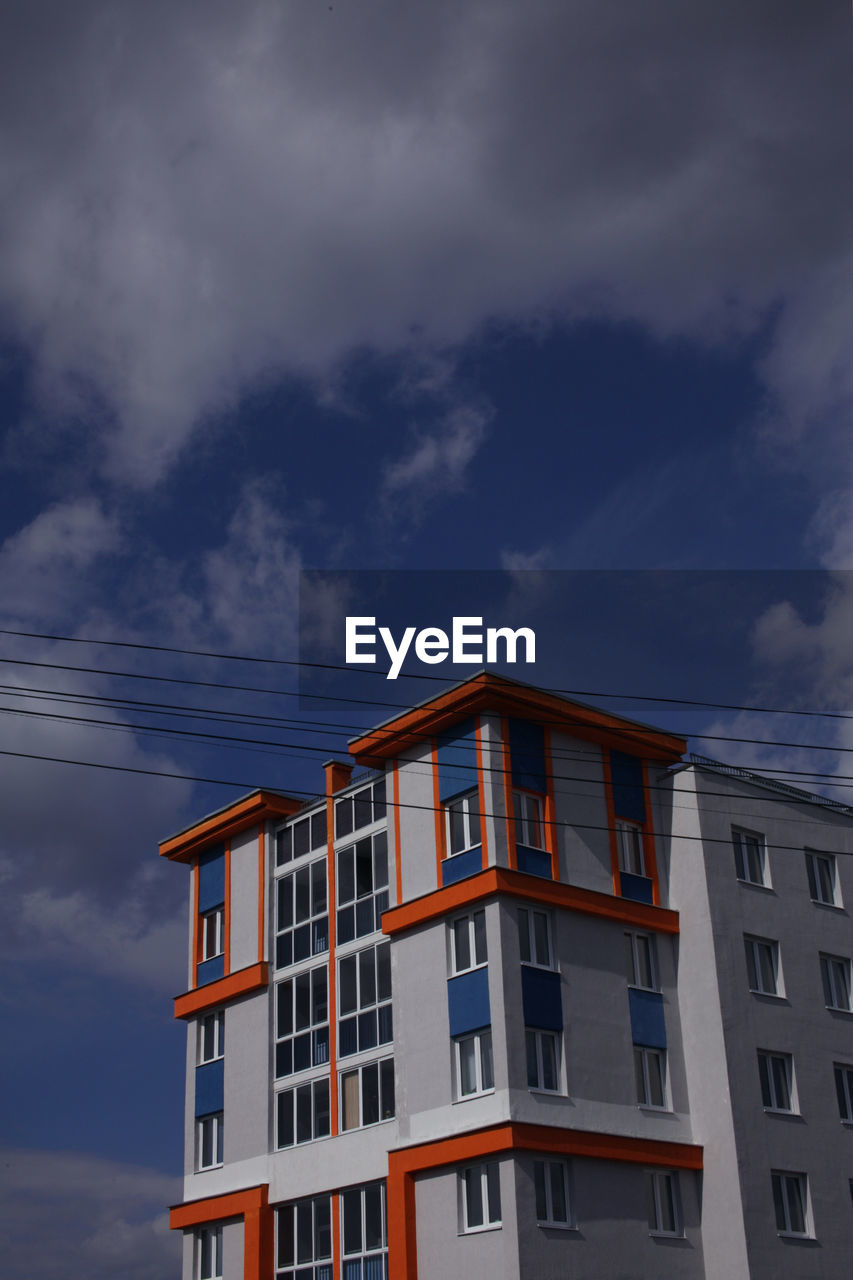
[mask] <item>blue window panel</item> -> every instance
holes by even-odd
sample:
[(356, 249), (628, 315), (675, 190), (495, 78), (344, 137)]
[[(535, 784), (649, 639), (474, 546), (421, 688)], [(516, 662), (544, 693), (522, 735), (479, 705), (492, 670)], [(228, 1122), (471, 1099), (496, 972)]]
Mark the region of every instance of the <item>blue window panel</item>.
[(526, 1025), (538, 1028), (559, 1031), (563, 1029), (563, 1018), (560, 973), (533, 968), (525, 965), (521, 969), (522, 985), (522, 999), (524, 1019)]
[(551, 856), (548, 852), (521, 845), (516, 845), (517, 866), (520, 871), (552, 880)]
[(220, 979), (224, 977), (224, 955), (220, 955), (198, 964), (198, 978), (197, 985), (201, 986)]
[(475, 728), (475, 720), (469, 719), (455, 726), (452, 733), (439, 736), (437, 742), (437, 756), (439, 780), (439, 799), (443, 803), (454, 795), (473, 790), (478, 786), (478, 779)]
[(456, 1036), (481, 1029), (491, 1024), (488, 982), (488, 966), (448, 979), (448, 1000), (450, 1031), (450, 1036)]
[(525, 720), (509, 719), (509, 742), (513, 785), (542, 793), (547, 791), (545, 756), (544, 729), (541, 725)]
[(195, 1118), (224, 1110), (224, 1058), (195, 1067)]
[(637, 1045), (663, 1049), (667, 1047), (663, 998), (660, 993), (630, 988), (628, 993), (633, 1044)]
[(641, 823), (646, 821), (646, 811), (643, 781), (642, 761), (638, 758), (615, 750), (610, 750), (610, 766), (614, 809), (617, 816)]
[(362, 1263), (360, 1258), (353, 1260), (344, 1260), (343, 1269), (343, 1280), (362, 1280)]
[(620, 872), (620, 878), (621, 896), (643, 903), (653, 904), (653, 883), (650, 878), (626, 872)]
[(442, 862), (442, 885), (451, 884), (475, 874), (482, 870), (482, 846), (477, 846), (465, 852), (446, 859)]
[(220, 844), (199, 856), (199, 894), (198, 909), (201, 914), (225, 902), (225, 858), (224, 845)]

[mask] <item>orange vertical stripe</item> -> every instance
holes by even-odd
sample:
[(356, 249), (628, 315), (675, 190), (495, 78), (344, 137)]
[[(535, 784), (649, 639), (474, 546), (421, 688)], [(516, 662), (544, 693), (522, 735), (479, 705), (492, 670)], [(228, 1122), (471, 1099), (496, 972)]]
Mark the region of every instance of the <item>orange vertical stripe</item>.
[(553, 881), (560, 881), (558, 841), (556, 822), (554, 783), (551, 743), (551, 730), (546, 726), (544, 730), (544, 746), (546, 781), (545, 816), (545, 830), (546, 848), (551, 856), (551, 873)]
[(198, 972), (200, 941), (199, 930), (199, 872), (198, 857), (193, 860), (191, 875), (192, 880), (192, 988), (198, 987)]
[(265, 885), (266, 881), (265, 872), (265, 831), (264, 824), (260, 823), (258, 833), (258, 939), (257, 958), (259, 963), (263, 962), (265, 955), (266, 932), (265, 927)]
[(486, 813), (491, 812), (491, 808), (486, 806), (486, 800), (482, 744), (482, 724), (481, 717), (477, 716), (475, 723), (475, 734), (477, 773), (478, 797), (480, 809), (480, 831), (482, 848), (481, 855), (481, 867), (488, 866), (488, 847), (486, 833)]
[(224, 975), (230, 974), (230, 945), (231, 923), (231, 847), (230, 840), (226, 840), (224, 855), (224, 905), (223, 936), (224, 958)]
[(508, 865), (515, 870), (517, 866), (512, 788), (511, 765), (509, 743), (509, 725), (507, 717), (502, 717), (501, 722), (502, 752), (502, 765), (504, 781), (504, 793), (506, 813), (506, 833), (508, 853)]
[(335, 957), (336, 935), (336, 916), (335, 909), (336, 895), (334, 821), (334, 805), (331, 774), (330, 770), (327, 775), (326, 817), (327, 825), (327, 891), (329, 951), (328, 975), (330, 1058), (330, 1132), (332, 1136), (338, 1135), (338, 1096), (336, 1063), (337, 1052), (336, 964)]
[(396, 875), (396, 905), (400, 905), (403, 900), (402, 877), (402, 864), (400, 826), (399, 781), (399, 763), (396, 758), (392, 763), (392, 793)]
[(341, 1246), (340, 1223), (340, 1198), (338, 1194), (332, 1194), (331, 1200), (332, 1210), (332, 1246), (333, 1280), (340, 1280), (341, 1272)]
[(660, 891), (654, 832), (653, 831), (651, 795), (649, 787), (646, 761), (641, 761), (644, 801), (644, 809), (646, 816), (646, 820), (643, 826), (643, 850), (646, 873), (652, 881), (653, 904), (660, 905)]
[(619, 873), (618, 848), (617, 836), (615, 824), (616, 820), (615, 815), (609, 753), (607, 747), (601, 747), (602, 757), (607, 824), (610, 848), (613, 889), (614, 895), (621, 896), (621, 887)]
[(445, 856), (445, 838), (444, 813), (440, 801), (440, 795), (437, 753), (437, 741), (433, 738), (431, 746), (431, 760), (433, 791), (433, 799), (436, 845), (436, 866), (437, 886), (442, 887), (442, 863)]

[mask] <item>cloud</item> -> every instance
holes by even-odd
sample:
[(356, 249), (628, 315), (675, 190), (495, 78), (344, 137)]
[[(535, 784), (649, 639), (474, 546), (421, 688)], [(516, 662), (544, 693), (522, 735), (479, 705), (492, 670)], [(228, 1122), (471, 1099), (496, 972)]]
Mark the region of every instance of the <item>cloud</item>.
[[(555, 316), (636, 321), (663, 339), (680, 335), (706, 342), (770, 333), (763, 371), (769, 393), (765, 430), (774, 442), (813, 433), (836, 440), (853, 381), (846, 353), (853, 240), (846, 122), (852, 93), (848, 65), (849, 13), (841, 7), (762, 0), (750, 6), (598, 4), (491, 0), (399, 6), (384, 0), (321, 7), (250, 0), (243, 5), (84, 0), (74, 6), (49, 0), (9, 15), (0, 78), (8, 179), (0, 303), (10, 334), (34, 360), (33, 395), (43, 421), (64, 424), (74, 440), (95, 425), (103, 437), (102, 464), (110, 475), (142, 485), (158, 480), (191, 438), (249, 388), (289, 373), (325, 386), (342, 357), (363, 348), (394, 352), (452, 349), (494, 318), (532, 324)], [(425, 441), (391, 478), (434, 472), (443, 446)]]
[(0, 590), (4, 614), (30, 618), (54, 616), (73, 603), (77, 610), (92, 593), (95, 572), (122, 549), (122, 539), (118, 519), (106, 513), (99, 502), (89, 496), (50, 506), (4, 542), (0, 550)]
[(415, 431), (413, 447), (406, 455), (386, 465), (382, 479), (382, 500), (392, 512), (399, 512), (404, 503), (409, 515), (422, 513), (425, 504), (436, 497), (460, 491), (466, 485), (468, 469), (483, 441), (489, 414), (484, 409), (467, 406), (461, 406), (449, 411), (441, 425), (428, 432)]
[(7, 1280), (27, 1280), (36, 1275), (58, 1280), (74, 1280), (83, 1273), (92, 1280), (112, 1280), (119, 1275), (128, 1280), (166, 1280), (180, 1273), (181, 1234), (170, 1232), (166, 1206), (180, 1198), (180, 1181), (153, 1170), (74, 1152), (0, 1149), (0, 1237), (3, 1241), (3, 1272)]

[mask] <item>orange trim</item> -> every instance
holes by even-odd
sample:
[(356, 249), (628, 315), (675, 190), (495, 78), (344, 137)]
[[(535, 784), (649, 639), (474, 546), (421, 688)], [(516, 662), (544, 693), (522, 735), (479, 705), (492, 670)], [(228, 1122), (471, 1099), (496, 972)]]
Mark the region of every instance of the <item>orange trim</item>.
[(431, 760), (433, 791), (433, 802), (436, 843), (436, 880), (437, 886), (441, 887), (443, 882), (442, 871), (442, 863), (446, 855), (445, 815), (440, 799), (440, 793), (437, 751), (437, 741), (433, 740), (431, 746)]
[(517, 871), (492, 867), (477, 874), (384, 912), (382, 923), (383, 932), (391, 936), (439, 918), (462, 907), (501, 894), (506, 894), (558, 908), (609, 919), (662, 933), (675, 934), (679, 933), (679, 917), (676, 911), (565, 884), (546, 880)]
[(347, 787), (351, 780), (353, 769), (353, 764), (330, 759), (324, 766), (326, 782), (326, 796), (332, 795)]
[(230, 975), (230, 948), (231, 926), (231, 842), (227, 839), (225, 843), (224, 860), (224, 895), (223, 928), (224, 976)]
[(352, 741), (349, 745), (351, 754), (359, 764), (374, 764), (438, 733), (462, 719), (482, 711), (495, 711), (501, 714), (554, 721), (564, 726), (576, 737), (606, 744), (643, 757), (671, 762), (680, 758), (687, 749), (684, 739), (488, 672), (483, 673)]
[(333, 1194), (331, 1198), (332, 1202), (332, 1252), (333, 1280), (340, 1280), (341, 1272), (340, 1212), (340, 1198), (338, 1194)]
[(608, 748), (602, 748), (602, 759), (607, 822), (610, 850), (613, 892), (617, 897), (621, 894), (616, 817), (613, 797), (612, 778)]
[(263, 988), (268, 985), (268, 966), (265, 961), (237, 971), (218, 980), (194, 989), (175, 998), (174, 1003), (174, 1015), (176, 1019), (186, 1018), (227, 1001)]
[(192, 987), (198, 987), (198, 968), (200, 956), (200, 949), (201, 941), (199, 933), (199, 889), (200, 873), (197, 859), (193, 862), (191, 871), (192, 887)]
[(477, 774), (478, 799), (480, 810), (481, 866), (485, 867), (489, 864), (486, 830), (486, 820), (485, 816), (488, 811), (486, 803), (485, 783), (483, 765), (482, 736), (482, 722), (479, 716), (475, 722), (475, 738)]
[(644, 863), (646, 871), (652, 881), (653, 904), (659, 905), (661, 899), (655, 841), (653, 829), (651, 794), (649, 787), (646, 761), (641, 761), (646, 820), (643, 826), (643, 847)]
[(416, 1174), (492, 1155), (516, 1151), (532, 1151), (700, 1171), (703, 1166), (703, 1147), (690, 1144), (638, 1138), (550, 1126), (510, 1122), (469, 1133), (389, 1152), (388, 1196), (389, 1273), (393, 1280), (417, 1280), (417, 1241), (414, 1179)]
[(335, 774), (332, 766), (326, 766), (327, 873), (327, 894), (329, 945), (328, 975), (330, 1060), (330, 1135), (335, 1136), (339, 1133), (338, 1096), (336, 1067), (337, 1055), (336, 965), (335, 960), (336, 938), (336, 889), (333, 785)]
[(546, 790), (544, 810), (546, 848), (551, 853), (551, 873), (553, 882), (559, 882), (560, 878), (557, 829), (555, 824), (556, 820), (556, 813), (551, 743), (551, 730), (545, 726), (544, 733), (544, 750), (546, 777)]
[(213, 1222), (242, 1217), (244, 1222), (244, 1257), (243, 1274), (244, 1280), (266, 1280), (272, 1275), (274, 1260), (274, 1220), (273, 1211), (268, 1202), (268, 1184), (175, 1206), (170, 1209), (170, 1228), (175, 1229), (186, 1229)]
[(266, 883), (265, 868), (265, 826), (260, 824), (258, 834), (258, 947), (257, 952), (258, 964), (264, 961), (266, 937), (265, 922), (265, 887)]
[(400, 820), (399, 785), (399, 762), (395, 759), (392, 763), (392, 787), (393, 821), (396, 870), (396, 900), (398, 906), (403, 900), (402, 877), (402, 866)]
[(272, 816), (292, 815), (305, 805), (305, 801), (292, 797), (259, 791), (247, 796), (225, 809), (161, 843), (159, 847), (159, 855), (178, 861), (189, 862), (192, 855), (201, 851), (209, 845), (226, 839)]
[(509, 719), (505, 716), (501, 718), (502, 762), (504, 785), (504, 798), (506, 813), (506, 831), (508, 866), (514, 870), (517, 866), (516, 844), (514, 822), (514, 809), (512, 793), (512, 783), (511, 764), (509, 744)]

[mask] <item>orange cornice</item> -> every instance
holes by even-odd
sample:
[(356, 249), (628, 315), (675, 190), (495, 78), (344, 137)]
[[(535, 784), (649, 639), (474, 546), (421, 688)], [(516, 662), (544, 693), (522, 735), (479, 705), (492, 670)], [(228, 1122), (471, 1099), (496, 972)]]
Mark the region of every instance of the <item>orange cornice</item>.
[(243, 1190), (232, 1192), (188, 1202), (170, 1207), (170, 1228), (175, 1229), (182, 1229), (235, 1217), (241, 1217), (248, 1211), (258, 1210), (268, 1204), (268, 1185), (264, 1184)]
[(373, 766), (448, 728), (466, 716), (485, 711), (531, 719), (541, 719), (573, 736), (647, 758), (669, 762), (680, 759), (686, 751), (686, 740), (666, 732), (653, 729), (588, 706), (485, 672), (350, 742), (349, 751), (358, 764)]
[(383, 933), (393, 935), (429, 922), (469, 904), (503, 894), (534, 901), (554, 907), (615, 920), (621, 923), (670, 934), (679, 933), (679, 917), (676, 911), (562, 883), (547, 880), (509, 869), (492, 867), (465, 879), (388, 910), (382, 916)]
[(301, 799), (264, 791), (257, 791), (173, 837), (162, 842), (159, 847), (160, 855), (175, 861), (187, 862), (209, 845), (227, 838), (270, 817), (288, 816), (296, 813), (305, 804)]
[(176, 1019), (186, 1018), (227, 1001), (263, 988), (268, 985), (268, 964), (263, 961), (230, 974), (216, 981), (209, 983), (176, 997), (174, 1001), (174, 1015)]

